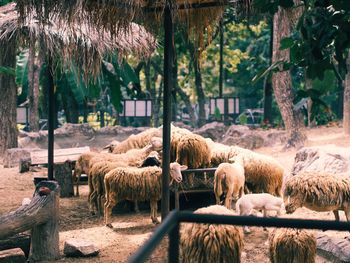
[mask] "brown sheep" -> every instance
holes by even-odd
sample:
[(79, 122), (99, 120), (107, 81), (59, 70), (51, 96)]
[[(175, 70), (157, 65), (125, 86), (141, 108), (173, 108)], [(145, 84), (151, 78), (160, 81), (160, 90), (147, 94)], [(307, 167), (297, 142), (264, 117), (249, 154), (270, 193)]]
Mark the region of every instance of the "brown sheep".
[[(237, 263), (241, 262), (241, 253), (243, 249), (243, 234), (240, 228), (232, 225), (204, 224), (192, 223), (181, 224), (180, 239), (180, 256), (181, 262), (187, 263), (202, 262), (233, 262)], [(193, 213), (202, 214), (233, 215), (234, 215), (234, 212), (222, 206), (216, 205), (198, 209)]]
[(309, 209), (320, 212), (327, 211), (333, 211), (336, 220), (339, 221), (339, 210), (344, 210), (348, 222), (350, 219), (350, 179), (346, 177), (338, 176), (328, 173), (316, 171), (305, 171), (289, 178), (286, 183), (284, 193), (285, 208), (287, 213), (293, 213), (298, 208), (303, 206)]
[(314, 235), (310, 232), (304, 230), (296, 229), (292, 229), (280, 228), (282, 229), (277, 229), (271, 232), (269, 236), (269, 245), (270, 259), (271, 263), (315, 263), (316, 251), (316, 239)]

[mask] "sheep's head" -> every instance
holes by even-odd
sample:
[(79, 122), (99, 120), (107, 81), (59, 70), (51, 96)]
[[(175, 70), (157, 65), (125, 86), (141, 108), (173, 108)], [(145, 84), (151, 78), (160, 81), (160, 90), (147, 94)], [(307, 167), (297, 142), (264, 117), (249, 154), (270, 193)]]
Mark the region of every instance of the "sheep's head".
[(108, 152), (112, 153), (114, 149), (115, 149), (118, 144), (120, 144), (120, 142), (115, 140), (112, 141), (112, 142), (104, 147), (102, 148), (104, 149), (108, 149)]
[(293, 202), (290, 201), (290, 196), (287, 197), (289, 198), (284, 198), (284, 203), (285, 209), (287, 214), (290, 214), (295, 212), (297, 208), (301, 207), (303, 205), (299, 204), (299, 203), (297, 199), (293, 199)]
[(163, 145), (162, 138), (158, 137), (152, 137), (150, 140), (150, 144), (152, 149), (155, 151), (159, 151), (161, 150)]
[(171, 163), (170, 164), (170, 176), (178, 183), (180, 183), (182, 180), (182, 176), (181, 171), (186, 170), (188, 167), (185, 165), (180, 165), (179, 163), (175, 162)]

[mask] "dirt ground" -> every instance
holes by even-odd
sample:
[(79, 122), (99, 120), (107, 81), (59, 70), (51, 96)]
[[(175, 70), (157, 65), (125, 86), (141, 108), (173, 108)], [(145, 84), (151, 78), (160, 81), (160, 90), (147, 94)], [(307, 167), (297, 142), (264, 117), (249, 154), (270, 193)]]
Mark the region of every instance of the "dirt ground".
[[(87, 200), (88, 190), (87, 185), (81, 185), (80, 197), (64, 198), (60, 199), (60, 245), (62, 258), (56, 262), (75, 262), (79, 263), (92, 262), (125, 262), (142, 244), (156, 228), (151, 222), (147, 204), (141, 204), (141, 212), (137, 214), (131, 210), (127, 204), (122, 203), (115, 209), (113, 217), (113, 230), (103, 226), (102, 218), (90, 215), (88, 209)], [(30, 198), (34, 191), (33, 177), (44, 171), (30, 172), (20, 174), (17, 168), (4, 168), (0, 165), (0, 215), (16, 209), (20, 206), (23, 198)], [(262, 263), (269, 262), (267, 240), (268, 232), (258, 227), (252, 227), (252, 233), (244, 237), (245, 246), (242, 258), (243, 263), (257, 262)], [(341, 147), (350, 147), (350, 137), (343, 135), (340, 127), (322, 127), (307, 130), (308, 141), (306, 146)], [(92, 241), (100, 250), (99, 256), (91, 258), (64, 258), (63, 253), (63, 247), (64, 241), (69, 239), (79, 239)], [(283, 151), (281, 146), (259, 148), (257, 152), (273, 156), (283, 164), (288, 174), (293, 164), (296, 151), (295, 149)], [(214, 204), (214, 199), (212, 195), (199, 196), (189, 195), (181, 197), (181, 206), (192, 210), (205, 205)], [(303, 208), (297, 210), (292, 216), (297, 218), (320, 219), (334, 219), (333, 213), (317, 213)], [(163, 242), (160, 247), (153, 253), (148, 262), (167, 262), (166, 255), (166, 242)], [(333, 262), (317, 255), (316, 263)], [(346, 237), (347, 233), (326, 231), (332, 234)], [(345, 220), (345, 216), (341, 212), (341, 220)]]

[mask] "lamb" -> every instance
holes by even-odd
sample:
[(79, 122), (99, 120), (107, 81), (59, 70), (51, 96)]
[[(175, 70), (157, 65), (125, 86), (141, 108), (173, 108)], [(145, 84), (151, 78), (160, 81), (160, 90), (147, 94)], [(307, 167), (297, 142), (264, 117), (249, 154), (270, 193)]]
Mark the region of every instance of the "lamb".
[[(118, 168), (112, 170), (106, 174), (104, 180), (106, 201), (104, 207), (105, 226), (112, 227), (111, 222), (111, 217), (112, 209), (120, 200), (132, 200), (145, 201), (150, 200), (151, 214), (152, 222), (156, 224), (159, 223), (157, 216), (157, 202), (161, 199), (162, 177), (162, 169), (158, 167), (152, 166), (153, 167), (136, 168), (134, 167)], [(181, 171), (188, 168), (175, 162), (170, 164), (170, 175), (172, 179), (179, 183), (182, 181)]]
[(236, 163), (233, 164), (229, 163), (221, 163), (216, 170), (214, 176), (214, 191), (216, 199), (216, 204), (219, 205), (220, 203), (220, 198), (223, 193), (226, 193), (225, 202), (225, 207), (229, 209), (231, 208), (231, 204), (232, 198), (235, 202), (239, 198), (244, 194), (244, 182), (245, 184), (244, 168), (240, 164)]
[(157, 128), (150, 128), (148, 129), (135, 135), (131, 135), (125, 140), (121, 142), (117, 145), (114, 147), (113, 152), (115, 154), (125, 153), (131, 149), (139, 149), (145, 147), (150, 141), (152, 137), (160, 137), (162, 136), (161, 129)]
[[(237, 201), (236, 206), (236, 212), (240, 215), (248, 216), (253, 213), (253, 209), (258, 210), (262, 210), (265, 218), (268, 210), (273, 210), (277, 212), (277, 216), (281, 215), (284, 211), (284, 203), (282, 198), (276, 197), (270, 194), (264, 193), (258, 194), (248, 194), (243, 196)], [(246, 233), (250, 233), (249, 227), (245, 226), (243, 231)]]
[[(243, 236), (242, 232), (238, 227), (231, 225), (201, 224), (195, 223), (188, 223), (184, 224), (181, 224), (180, 239), (180, 256), (181, 262), (187, 263), (192, 262), (241, 262), (241, 253), (243, 249)], [(216, 205), (198, 209), (193, 213), (202, 214), (234, 215), (234, 212), (222, 206)]]
[(304, 171), (290, 178), (286, 183), (284, 193), (284, 199), (287, 213), (293, 213), (298, 208), (303, 206), (309, 209), (320, 212), (327, 211), (333, 211), (336, 220), (339, 221), (339, 210), (344, 210), (347, 221), (350, 221), (350, 178), (339, 176), (329, 173), (317, 171)]
[[(187, 166), (193, 169), (199, 168), (208, 167), (210, 163), (210, 150), (205, 140), (202, 136), (195, 134), (189, 133), (191, 134), (186, 134), (180, 137), (177, 144), (176, 151), (176, 162)], [(193, 173), (186, 178), (192, 186), (193, 184)]]
[(269, 245), (270, 259), (271, 263), (315, 263), (316, 251), (316, 239), (313, 233), (305, 230), (289, 229), (282, 228), (272, 231), (269, 235)]

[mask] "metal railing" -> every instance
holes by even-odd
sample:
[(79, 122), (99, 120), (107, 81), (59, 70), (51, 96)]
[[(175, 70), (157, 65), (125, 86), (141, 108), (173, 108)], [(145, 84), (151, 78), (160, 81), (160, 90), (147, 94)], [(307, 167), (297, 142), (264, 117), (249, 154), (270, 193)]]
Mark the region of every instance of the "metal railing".
[(179, 262), (179, 226), (181, 222), (194, 223), (226, 224), (233, 225), (247, 226), (284, 227), (288, 228), (309, 229), (333, 230), (344, 231), (350, 231), (350, 222), (344, 222), (324, 220), (310, 220), (298, 219), (276, 218), (261, 218), (249, 216), (231, 216), (207, 214), (196, 214), (186, 211), (173, 210), (165, 219), (148, 240), (144, 244), (128, 261), (130, 263), (137, 263), (144, 262), (167, 234), (169, 235), (168, 258), (168, 263), (175, 263)]

